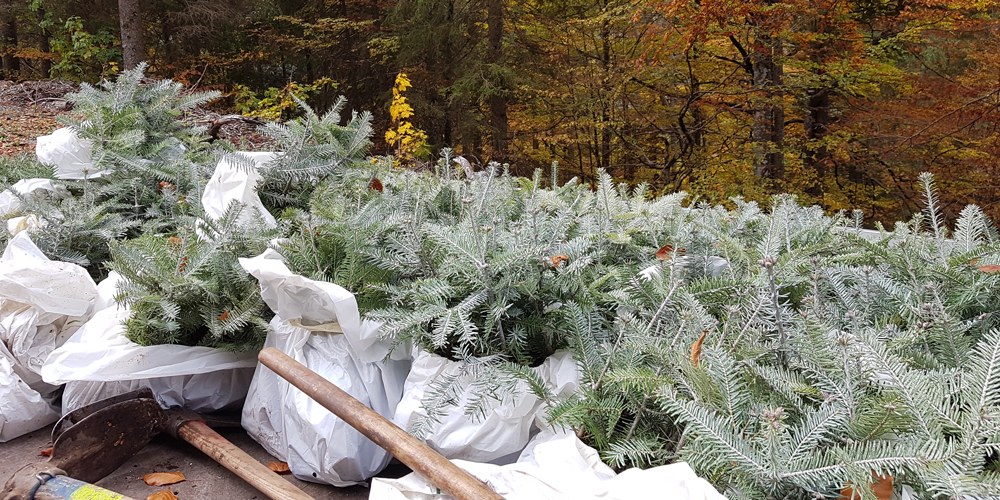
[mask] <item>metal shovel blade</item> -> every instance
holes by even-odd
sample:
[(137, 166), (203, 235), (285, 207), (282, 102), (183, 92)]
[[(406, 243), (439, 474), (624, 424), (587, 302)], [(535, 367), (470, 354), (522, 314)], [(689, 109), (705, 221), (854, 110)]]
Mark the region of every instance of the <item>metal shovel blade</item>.
[(146, 446), (152, 437), (159, 433), (162, 425), (163, 411), (155, 399), (141, 397), (115, 402), (69, 420), (69, 413), (58, 424), (68, 422), (72, 425), (56, 425), (60, 433), (55, 438), (50, 464), (62, 469), (71, 477), (90, 483), (95, 482), (108, 475)]
[(88, 416), (102, 409), (115, 404), (136, 399), (155, 399), (152, 390), (148, 388), (144, 388), (103, 399), (77, 409), (62, 416), (54, 426), (51, 435), (51, 442), (56, 442), (61, 434)]

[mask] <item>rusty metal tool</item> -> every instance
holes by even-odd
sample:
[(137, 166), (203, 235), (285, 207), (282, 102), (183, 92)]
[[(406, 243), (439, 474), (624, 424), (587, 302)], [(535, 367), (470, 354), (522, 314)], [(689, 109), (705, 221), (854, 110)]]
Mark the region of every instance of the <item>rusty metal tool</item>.
[(97, 481), (109, 474), (144, 447), (152, 436), (159, 432), (162, 410), (147, 388), (148, 397), (144, 398), (131, 394), (111, 398), (80, 409), (75, 415), (80, 416), (83, 410), (93, 412), (104, 407), (115, 406), (116, 415), (129, 415), (131, 418), (93, 419), (82, 421), (77, 425), (69, 425), (66, 416), (54, 427), (52, 453), (48, 461), (27, 465), (19, 470), (7, 481), (1, 499), (6, 500), (37, 500), (57, 498), (70, 498), (69, 494), (100, 491), (102, 496), (94, 497), (108, 500), (125, 497), (89, 484)]
[(214, 431), (209, 426), (239, 426), (239, 420), (207, 417), (181, 408), (162, 409), (149, 388), (136, 391), (106, 399), (70, 412), (57, 422), (52, 431), (53, 447), (52, 454), (45, 466), (60, 469), (72, 478), (92, 483), (108, 475), (146, 446), (152, 437), (163, 431), (190, 443), (242, 478), (273, 500), (314, 500), (310, 496), (254, 459)]
[(464, 471), (418, 440), (333, 384), (277, 349), (270, 346), (259, 353), (260, 362), (306, 394), (411, 468), (425, 477), (434, 485), (458, 500), (503, 500), (502, 496), (493, 491), (483, 482)]

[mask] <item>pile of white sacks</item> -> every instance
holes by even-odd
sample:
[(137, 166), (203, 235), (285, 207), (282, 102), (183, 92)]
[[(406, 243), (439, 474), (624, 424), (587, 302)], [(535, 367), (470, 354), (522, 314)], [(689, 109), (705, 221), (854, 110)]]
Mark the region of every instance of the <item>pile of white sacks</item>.
[[(48, 425), (63, 413), (110, 396), (148, 386), (164, 407), (179, 405), (201, 412), (242, 407), (242, 427), (270, 453), (287, 464), (299, 479), (342, 486), (371, 482), (371, 499), (447, 499), (417, 474), (394, 480), (373, 478), (393, 457), (256, 361), (256, 353), (233, 353), (211, 348), (172, 345), (140, 346), (125, 338), (123, 322), (130, 312), (113, 301), (119, 277), (114, 273), (97, 285), (82, 267), (48, 260), (31, 241), (29, 217), (6, 223), (13, 236), (0, 259), (0, 443)], [(558, 499), (663, 497), (698, 500), (724, 498), (684, 463), (616, 474), (571, 432), (552, 428), (544, 421), (545, 405), (525, 388), (520, 397), (504, 405), (496, 401), (481, 420), (465, 415), (460, 401), (424, 439), (427, 444), (510, 499)], [(280, 349), (404, 429), (420, 415), (424, 388), (438, 375), (459, 371), (460, 364), (418, 349), (400, 346), (390, 351), (391, 341), (378, 338), (379, 324), (361, 318), (353, 294), (335, 284), (307, 279), (288, 270), (279, 253), (269, 250), (260, 256), (239, 261), (246, 271), (259, 279), (263, 298), (275, 313), (265, 345)], [(257, 177), (222, 159), (207, 187), (202, 201), (209, 216), (217, 216), (235, 199), (268, 215), (254, 190)], [(57, 178), (74, 179), (93, 176), (87, 145), (63, 130), (37, 140), (39, 160), (56, 166)], [(535, 369), (556, 396), (568, 396), (577, 390), (580, 376), (569, 352), (558, 352)], [(65, 190), (45, 179), (27, 179), (0, 194), (0, 216), (18, 211), (20, 199), (33, 193), (65, 197)], [(246, 153), (260, 164), (274, 157), (272, 153)]]

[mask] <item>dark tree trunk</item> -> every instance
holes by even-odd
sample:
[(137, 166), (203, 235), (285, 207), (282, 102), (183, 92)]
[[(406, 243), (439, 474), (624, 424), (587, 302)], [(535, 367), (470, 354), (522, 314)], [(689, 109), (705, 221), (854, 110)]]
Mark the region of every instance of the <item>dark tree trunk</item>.
[(784, 110), (781, 102), (783, 95), (781, 88), (783, 72), (782, 66), (775, 62), (775, 56), (780, 54), (781, 46), (779, 41), (769, 37), (762, 37), (757, 41), (752, 58), (754, 87), (759, 101), (755, 106), (752, 139), (754, 144), (755, 174), (760, 177), (780, 179), (784, 176), (784, 157), (782, 152), (784, 136)]
[(503, 37), (504, 7), (503, 0), (489, 0), (487, 7), (488, 41), (489, 47), (488, 62), (494, 65), (493, 76), (493, 91), (489, 97), (490, 119), (492, 131), (492, 144), (494, 159), (502, 162), (508, 160), (508, 138), (509, 134), (507, 85), (498, 67), (503, 61)]
[(818, 179), (816, 184), (807, 190), (808, 194), (815, 196), (822, 196), (825, 191), (823, 181), (827, 171), (827, 159), (829, 155), (826, 147), (816, 144), (828, 133), (830, 122), (830, 94), (829, 89), (810, 89), (807, 93), (807, 111), (804, 117), (804, 127), (808, 143), (805, 150), (804, 162), (806, 167), (814, 171)]
[[(38, 47), (40, 52), (47, 54), (51, 53), (50, 38), (50, 34), (46, 28), (42, 27), (40, 30), (39, 43)], [(51, 60), (47, 58), (43, 58), (40, 62), (39, 69), (42, 78), (50, 78), (51, 74)], [(37, 10), (37, 20), (40, 24), (45, 18), (46, 13), (42, 7)]]
[(118, 0), (119, 10), (123, 59), (124, 69), (132, 69), (145, 60), (146, 56), (143, 40), (143, 28), (139, 0)]
[(20, 71), (20, 61), (15, 55), (15, 51), (17, 47), (17, 30), (16, 15), (12, 0), (3, 0), (0, 4), (0, 52), (2, 52), (2, 66), (5, 76), (9, 77)]
[[(610, 105), (606, 104), (603, 108), (601, 114), (601, 124), (602, 128), (598, 150), (599, 151), (598, 164), (600, 168), (606, 169), (610, 169), (611, 165), (611, 144), (613, 140), (613, 134)], [(605, 74), (609, 77), (606, 81), (611, 82), (610, 74), (611, 52), (610, 39), (610, 23), (606, 20), (602, 25), (601, 33), (602, 41), (602, 50), (601, 52), (602, 64)], [(623, 176), (627, 182), (631, 183), (630, 172), (626, 170)], [(606, 88), (609, 93), (614, 90)]]

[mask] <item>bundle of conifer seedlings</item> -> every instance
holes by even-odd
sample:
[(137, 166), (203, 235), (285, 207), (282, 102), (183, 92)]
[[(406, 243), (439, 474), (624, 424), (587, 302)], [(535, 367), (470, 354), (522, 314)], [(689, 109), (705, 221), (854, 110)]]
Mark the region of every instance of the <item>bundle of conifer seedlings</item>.
[[(677, 224), (663, 235), (688, 253), (668, 255), (644, 278), (631, 281), (620, 294), (622, 341), (610, 349), (580, 344), (585, 389), (549, 412), (550, 419), (576, 428), (614, 467), (649, 466), (684, 459), (731, 498), (834, 498), (840, 495), (875, 499), (875, 489), (907, 489), (918, 498), (960, 498), (995, 496), (1000, 486), (994, 463), (1000, 428), (994, 422), (1000, 408), (1000, 274), (1000, 248), (996, 230), (976, 206), (966, 207), (951, 234), (942, 223), (930, 175), (920, 179), (928, 200), (926, 212), (880, 235), (860, 237), (860, 218), (827, 217), (817, 207), (802, 208), (789, 197), (776, 197), (768, 210), (736, 199), (734, 211), (705, 206), (676, 215)], [(719, 275), (707, 274), (691, 250), (704, 245), (728, 263)]]
[[(344, 99), (321, 117), (302, 102), (304, 117), (282, 124), (270, 124), (262, 129), (285, 151), (263, 166), (247, 162), (223, 141), (209, 142), (202, 127), (186, 127), (180, 120), (183, 112), (218, 96), (217, 92), (188, 93), (179, 83), (145, 79), (143, 65), (97, 87), (83, 83), (79, 92), (66, 96), (75, 106), (75, 116), (61, 118), (79, 140), (88, 143), (92, 159), (81, 178), (56, 179), (71, 195), (64, 198), (24, 197), (20, 212), (8, 216), (31, 215), (33, 224), (28, 230), (34, 242), (51, 258), (84, 265), (97, 280), (113, 269), (122, 277), (115, 299), (129, 307), (130, 316), (126, 323), (128, 338), (142, 345), (173, 344), (219, 347), (231, 350), (250, 350), (262, 346), (271, 312), (262, 302), (256, 281), (244, 272), (236, 259), (258, 255), (272, 239), (283, 236), (287, 223), (272, 227), (252, 215), (238, 202), (232, 203), (224, 216), (216, 219), (207, 216), (201, 206), (203, 192), (218, 163), (226, 156), (240, 168), (258, 170), (260, 180), (254, 191), (276, 212), (308, 202), (313, 189), (327, 178), (364, 159), (372, 133), (369, 114), (354, 115), (346, 125), (339, 125)], [(51, 168), (27, 168), (23, 171), (53, 177)]]

